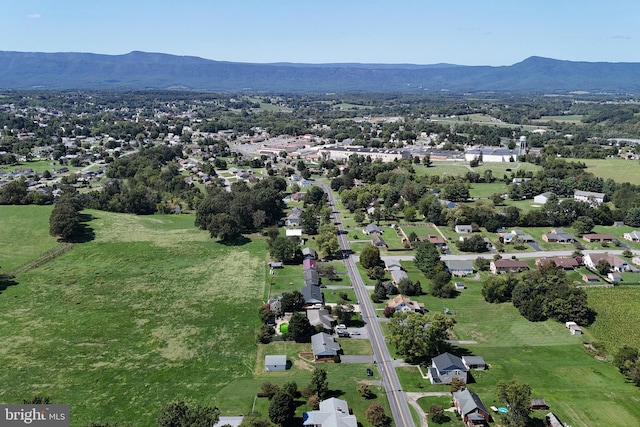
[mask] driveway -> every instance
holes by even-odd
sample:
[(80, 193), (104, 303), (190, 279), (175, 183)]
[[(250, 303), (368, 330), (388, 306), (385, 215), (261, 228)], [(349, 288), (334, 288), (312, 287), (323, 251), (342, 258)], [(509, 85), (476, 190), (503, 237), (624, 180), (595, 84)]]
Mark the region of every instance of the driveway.
[[(340, 359), (341, 359), (341, 363), (373, 363), (373, 356), (368, 356), (346, 355), (342, 355)], [(363, 367), (363, 373), (365, 377), (367, 375), (366, 374)]]

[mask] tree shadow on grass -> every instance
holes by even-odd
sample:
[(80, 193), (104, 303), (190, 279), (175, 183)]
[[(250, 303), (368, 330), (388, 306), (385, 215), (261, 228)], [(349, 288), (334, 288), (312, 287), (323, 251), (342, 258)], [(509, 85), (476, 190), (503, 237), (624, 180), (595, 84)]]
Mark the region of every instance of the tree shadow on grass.
[(18, 285), (18, 282), (14, 280), (14, 276), (9, 274), (0, 274), (0, 294), (4, 291), (9, 287)]
[(95, 234), (94, 230), (85, 223), (81, 223), (77, 235), (72, 239), (70, 239), (70, 242), (75, 243), (86, 243), (95, 239)]
[(241, 236), (231, 239), (218, 242), (226, 246), (234, 247), (238, 246), (242, 246), (251, 242), (251, 239), (245, 236), (241, 235)]

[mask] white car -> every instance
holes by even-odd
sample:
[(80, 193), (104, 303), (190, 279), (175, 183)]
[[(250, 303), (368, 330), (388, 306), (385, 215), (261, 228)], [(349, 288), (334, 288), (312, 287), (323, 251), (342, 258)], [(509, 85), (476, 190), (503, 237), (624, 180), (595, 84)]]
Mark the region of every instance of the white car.
[(342, 324), (338, 324), (336, 327), (336, 329), (346, 329), (346, 325)]

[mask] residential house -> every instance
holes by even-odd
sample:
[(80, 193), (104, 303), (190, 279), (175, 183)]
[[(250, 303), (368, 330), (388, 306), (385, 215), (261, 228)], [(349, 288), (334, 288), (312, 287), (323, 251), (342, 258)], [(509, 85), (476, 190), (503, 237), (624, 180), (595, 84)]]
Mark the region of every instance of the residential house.
[(302, 236), (302, 229), (298, 228), (291, 228), (285, 230), (285, 236), (288, 237), (294, 237), (301, 238)]
[(318, 286), (320, 284), (320, 280), (319, 275), (317, 271), (313, 269), (308, 269), (303, 271), (303, 276), (305, 285), (314, 285)]
[(379, 248), (388, 248), (388, 246), (382, 237), (378, 234), (373, 234), (371, 240), (373, 245)]
[(553, 263), (556, 267), (561, 268), (565, 270), (571, 270), (577, 268), (579, 265), (578, 261), (574, 258), (568, 257), (546, 257), (537, 259), (535, 263), (538, 268), (540, 268), (548, 263)]
[(446, 239), (442, 237), (434, 235), (430, 235), (425, 239), (429, 242), (435, 245), (440, 248), (446, 246)]
[(324, 330), (329, 331), (333, 328), (335, 321), (333, 317), (329, 314), (328, 310), (324, 309), (317, 309), (313, 308), (306, 310), (306, 314), (310, 324), (315, 327), (316, 326), (321, 325)]
[(308, 258), (303, 260), (303, 271), (310, 270), (317, 270), (317, 262), (315, 259), (311, 258)]
[(466, 384), (468, 369), (460, 358), (447, 352), (432, 358), (431, 365), (428, 369), (427, 379), (428, 378), (432, 384), (450, 384), (453, 379), (457, 378)]
[(308, 247), (306, 247), (302, 249), (302, 254), (304, 259), (310, 258), (317, 259), (317, 255), (316, 251), (312, 248)]
[(321, 289), (318, 285), (308, 284), (303, 286), (300, 291), (303, 296), (306, 305), (324, 304), (324, 300)]
[(601, 193), (586, 191), (574, 190), (574, 200), (581, 201), (588, 203), (593, 206), (597, 206), (605, 201), (606, 197), (605, 193)]
[(358, 423), (355, 416), (351, 415), (346, 401), (335, 398), (330, 398), (320, 402), (318, 410), (312, 411), (304, 412), (302, 420), (303, 426), (310, 427), (358, 427)]
[(546, 204), (548, 200), (553, 194), (552, 192), (545, 192), (538, 195), (534, 196), (533, 202), (536, 204), (542, 205)]
[(392, 270), (391, 272), (392, 280), (395, 285), (399, 285), (397, 284), (404, 279), (408, 279), (408, 276), (406, 272), (402, 270)]
[(287, 364), (287, 359), (286, 355), (265, 355), (265, 370), (270, 371), (281, 371), (286, 370)]
[(531, 235), (525, 233), (524, 231), (520, 230), (513, 230), (511, 233), (512, 235), (517, 236), (518, 240), (525, 243), (531, 242), (535, 242), (535, 241)]
[(486, 370), (487, 366), (482, 356), (462, 356), (461, 360), (467, 368), (469, 370)]
[(468, 388), (460, 391), (453, 392), (454, 407), (466, 425), (486, 425), (491, 421), (491, 417), (486, 407), (477, 394), (471, 391)]
[(529, 269), (528, 265), (525, 261), (521, 261), (509, 259), (499, 259), (491, 262), (490, 265), (490, 271), (494, 274), (498, 274), (511, 272), (516, 273), (524, 271)]
[(307, 193), (297, 192), (290, 195), (290, 199), (295, 202), (299, 202), (303, 200), (306, 194)]
[(473, 274), (474, 272), (473, 261), (469, 260), (447, 260), (445, 262), (447, 269), (453, 276), (462, 277)]
[(586, 283), (595, 283), (600, 282), (600, 280), (599, 276), (592, 274), (583, 274), (582, 277), (582, 281)]
[(316, 334), (311, 337), (312, 350), (315, 361), (332, 360), (337, 355), (342, 353), (342, 350), (339, 344), (334, 340), (333, 336), (323, 332)]
[(611, 267), (611, 270), (615, 272), (622, 272), (631, 270), (631, 267), (626, 260), (611, 254), (607, 252), (603, 253), (591, 253), (584, 255), (583, 262), (586, 267), (593, 271), (597, 271), (597, 266), (599, 261), (603, 260), (607, 261)]
[(456, 204), (453, 202), (448, 200), (440, 199), (439, 198), (439, 202), (443, 207), (451, 209), (456, 207)]
[(369, 224), (362, 230), (365, 235), (379, 234), (383, 234), (383, 229), (377, 225), (372, 223), (370, 224)]
[(301, 216), (303, 212), (302, 208), (294, 207), (289, 213), (285, 221), (285, 225), (290, 226), (299, 226), (301, 223)]
[(590, 234), (584, 234), (583, 236), (583, 240), (587, 242), (592, 242), (609, 243), (617, 241), (616, 237), (610, 234), (598, 233), (592, 233)]
[(409, 298), (401, 295), (397, 295), (392, 299), (387, 302), (387, 307), (393, 308), (395, 312), (407, 312), (409, 311), (419, 313), (424, 313), (424, 303), (413, 301)]
[(459, 234), (466, 233), (472, 233), (472, 226), (470, 225), (456, 225), (454, 229), (456, 233), (461, 233)]
[(398, 270), (402, 270), (402, 268), (401, 263), (400, 265), (398, 261), (388, 259), (384, 259), (385, 266), (385, 270), (390, 271)]
[(616, 272), (609, 272), (607, 275), (607, 281), (609, 281), (611, 283), (617, 283), (622, 281), (622, 278), (620, 273)]
[(512, 179), (512, 183), (518, 185), (522, 184), (524, 182), (531, 181), (531, 178), (517, 177), (516, 177)]
[(577, 241), (575, 235), (568, 233), (564, 232), (564, 230), (560, 229), (554, 229), (547, 233), (542, 235), (542, 240), (549, 243), (573, 243)]
[(640, 231), (635, 231), (634, 229), (634, 231), (626, 233), (623, 234), (623, 238), (626, 240), (634, 242), (640, 242)]

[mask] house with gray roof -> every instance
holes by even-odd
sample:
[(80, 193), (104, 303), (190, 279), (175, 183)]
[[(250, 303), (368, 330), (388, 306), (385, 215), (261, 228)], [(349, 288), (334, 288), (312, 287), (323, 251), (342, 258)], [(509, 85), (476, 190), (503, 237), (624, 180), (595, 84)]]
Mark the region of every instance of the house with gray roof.
[(367, 235), (378, 234), (382, 234), (383, 232), (382, 228), (375, 224), (371, 223), (372, 224), (368, 224), (363, 230), (363, 233)]
[(372, 240), (371, 240), (373, 245), (379, 248), (387, 248), (388, 246), (382, 237), (378, 234), (373, 234), (372, 236)]
[(318, 304), (324, 304), (323, 296), (320, 287), (316, 285), (309, 284), (302, 287), (301, 292), (305, 301), (305, 304), (309, 305)]
[(319, 274), (318, 274), (317, 270), (309, 269), (303, 271), (303, 273), (304, 281), (305, 285), (316, 285), (316, 286), (320, 284)]
[(635, 231), (634, 229), (634, 231), (626, 233), (623, 234), (623, 238), (626, 240), (634, 242), (640, 242), (640, 231)]
[(605, 201), (606, 197), (605, 193), (592, 192), (588, 191), (574, 190), (574, 200), (581, 201), (588, 203), (592, 206), (597, 206)]
[(477, 394), (471, 391), (468, 388), (461, 391), (453, 392), (454, 405), (465, 425), (484, 425), (490, 423), (491, 417), (486, 407)]
[(285, 225), (290, 226), (299, 226), (301, 222), (301, 216), (303, 212), (302, 208), (294, 207), (289, 213), (285, 221)]
[(462, 277), (463, 276), (469, 275), (474, 273), (473, 261), (469, 260), (446, 260), (445, 263), (448, 271), (454, 276)]
[(312, 427), (357, 427), (358, 423), (356, 417), (350, 414), (347, 402), (343, 400), (335, 398), (330, 398), (320, 402), (318, 410), (305, 412), (303, 415), (303, 426)]
[(316, 334), (311, 337), (312, 350), (315, 360), (331, 360), (337, 355), (342, 353), (342, 350), (339, 344), (334, 340), (333, 336), (323, 332), (319, 332), (321, 333)]
[(466, 383), (468, 370), (461, 358), (460, 358), (447, 352), (433, 358), (431, 365), (428, 369), (427, 379), (428, 378), (432, 384), (450, 384), (453, 379), (456, 378)]
[(393, 283), (397, 285), (400, 281), (404, 279), (408, 279), (408, 276), (406, 272), (402, 270), (393, 270), (389, 273), (391, 273)]
[(324, 309), (317, 309), (307, 309), (306, 314), (310, 324), (315, 327), (316, 326), (321, 325), (325, 330), (329, 331), (332, 329), (335, 322), (334, 318), (329, 314), (328, 310)]
[(306, 247), (302, 249), (303, 258), (306, 258), (304, 259), (310, 258), (317, 259), (317, 255), (316, 251), (312, 248), (308, 247)]

